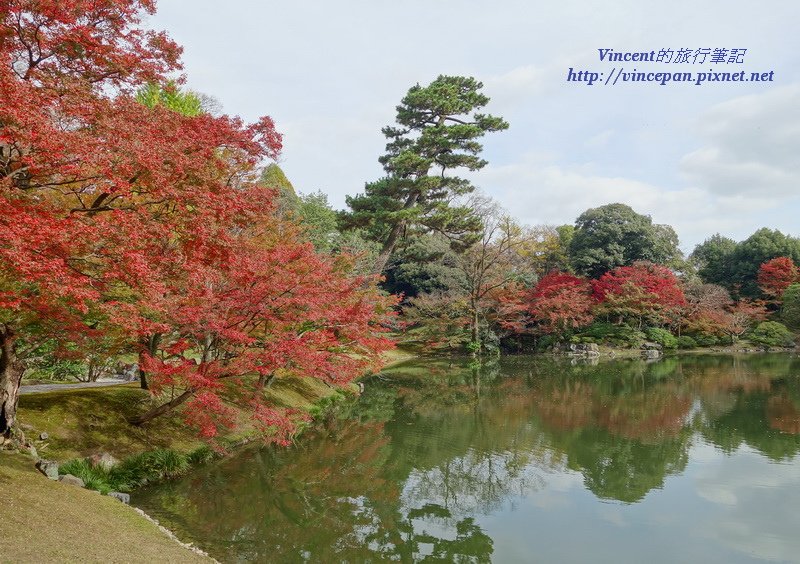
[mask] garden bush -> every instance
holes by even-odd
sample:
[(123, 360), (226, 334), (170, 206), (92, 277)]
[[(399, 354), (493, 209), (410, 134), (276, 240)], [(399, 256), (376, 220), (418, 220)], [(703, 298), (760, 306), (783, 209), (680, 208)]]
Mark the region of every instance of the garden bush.
[(751, 342), (762, 345), (766, 347), (789, 347), (794, 346), (794, 342), (795, 336), (786, 326), (781, 323), (773, 321), (767, 321), (761, 323), (746, 336)]
[(595, 322), (584, 329), (575, 336), (581, 340), (578, 342), (587, 342), (601, 344), (608, 344), (613, 346), (634, 348), (639, 347), (645, 339), (644, 333), (627, 325), (616, 325), (605, 322)]
[(665, 349), (674, 349), (678, 347), (678, 339), (667, 330), (662, 328), (654, 328), (647, 328), (645, 334), (648, 340), (656, 343), (660, 345)]

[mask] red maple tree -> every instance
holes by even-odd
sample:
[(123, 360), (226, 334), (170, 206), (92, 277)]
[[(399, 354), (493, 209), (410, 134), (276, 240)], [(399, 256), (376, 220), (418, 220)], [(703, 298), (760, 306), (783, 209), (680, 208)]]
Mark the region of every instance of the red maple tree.
[(638, 318), (640, 327), (646, 317), (655, 322), (667, 322), (670, 313), (685, 305), (686, 301), (676, 276), (666, 267), (643, 261), (629, 266), (619, 267), (602, 275), (599, 279), (592, 282), (593, 294), (596, 300), (602, 304), (607, 313), (616, 315), (621, 319), (628, 317)]
[(761, 265), (758, 272), (758, 285), (765, 294), (776, 301), (780, 301), (781, 297), (786, 289), (800, 278), (797, 267), (791, 258), (787, 257), (778, 257), (765, 262)]
[(567, 331), (592, 322), (591, 309), (595, 302), (592, 297), (592, 288), (588, 280), (566, 273), (553, 271), (543, 277), (530, 292), (528, 310), (533, 320), (537, 322), (544, 333), (557, 333), (562, 334)]
[(3, 239), (0, 245), (0, 308), (0, 434), (7, 434), (15, 421), (18, 387), (25, 365), (19, 356), (21, 337), (28, 352), (35, 352), (37, 343), (64, 336), (76, 341), (93, 329), (84, 322), (91, 303), (99, 299), (105, 283), (103, 257), (112, 247), (104, 243), (106, 234), (114, 232), (115, 218), (100, 218), (93, 211), (130, 188), (136, 157), (146, 151), (146, 145), (129, 154), (110, 145), (123, 142), (138, 122), (111, 132), (108, 121), (114, 107), (131, 101), (130, 92), (145, 81), (158, 80), (176, 68), (180, 49), (163, 34), (142, 30), (139, 25), (141, 14), (153, 11), (153, 2), (98, 0), (6, 0), (0, 4), (0, 117), (0, 230)]
[(220, 382), (237, 382), (259, 421), (284, 435), (292, 427), (286, 415), (262, 405), (256, 388), (279, 367), (338, 383), (348, 381), (388, 345), (375, 323), (384, 307), (372, 286), (350, 276), (346, 259), (321, 259), (270, 212), (273, 192), (257, 186), (257, 164), (278, 154), (282, 141), (269, 117), (248, 125), (235, 117), (207, 115), (186, 116), (162, 106), (148, 107), (135, 100), (135, 90), (150, 82), (160, 83), (179, 67), (180, 48), (164, 34), (141, 29), (140, 18), (155, 9), (151, 0), (8, 0), (0, 3), (0, 145), (0, 234), (0, 434), (7, 434), (15, 423), (18, 388), (25, 366), (25, 352), (35, 351), (37, 342), (79, 343), (104, 331), (121, 330), (140, 347), (142, 371), (149, 375), (155, 394), (166, 385), (182, 387), (196, 408), (186, 412), (207, 436), (226, 418)]

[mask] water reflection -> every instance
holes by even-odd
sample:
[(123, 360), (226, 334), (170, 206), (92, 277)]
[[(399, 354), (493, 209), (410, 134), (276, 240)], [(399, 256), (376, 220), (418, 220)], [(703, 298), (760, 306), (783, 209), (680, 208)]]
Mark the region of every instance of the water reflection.
[[(365, 394), (344, 413), (328, 421), (325, 427), (291, 450), (254, 449), (211, 465), (190, 478), (142, 492), (133, 500), (225, 561), (478, 561), (525, 559), (535, 547), (528, 534), (510, 539), (504, 534), (525, 520), (545, 531), (560, 519), (585, 524), (591, 532), (614, 528), (576, 559), (599, 558), (605, 545), (614, 557), (614, 534), (620, 542), (657, 544), (664, 531), (688, 526), (681, 512), (720, 512), (722, 518), (690, 530), (690, 536), (702, 534), (704, 543), (682, 545), (683, 557), (717, 556), (749, 558), (784, 558), (797, 543), (769, 533), (766, 507), (755, 508), (761, 498), (746, 486), (756, 475), (775, 476), (769, 490), (779, 506), (783, 488), (797, 489), (800, 445), (800, 386), (798, 358), (787, 355), (762, 355), (750, 357), (692, 356), (647, 363), (635, 359), (585, 364), (530, 357), (513, 357), (479, 367), (463, 363), (432, 360), (402, 365), (369, 382)], [(771, 513), (782, 515), (779, 532), (800, 524), (788, 508)], [(635, 540), (622, 534), (634, 514), (641, 528)], [(670, 488), (682, 507), (650, 494)], [(754, 538), (735, 537), (736, 526)], [(603, 501), (622, 504), (612, 511)], [(763, 521), (747, 523), (747, 515)], [(564, 546), (562, 555), (576, 548)]]

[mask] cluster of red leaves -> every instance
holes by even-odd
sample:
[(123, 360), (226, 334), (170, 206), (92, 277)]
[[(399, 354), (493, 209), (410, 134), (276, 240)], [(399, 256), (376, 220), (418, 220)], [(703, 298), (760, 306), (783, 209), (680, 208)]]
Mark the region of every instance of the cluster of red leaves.
[(0, 273), (0, 306), (8, 311), (6, 326), (21, 334), (34, 324), (38, 335), (75, 343), (92, 332), (121, 330), (142, 347), (140, 361), (156, 393), (170, 387), (188, 395), (190, 419), (206, 437), (231, 420), (220, 397), (228, 382), (254, 397), (253, 416), (285, 438), (293, 418), (262, 406), (255, 378), (281, 369), (343, 385), (376, 362), (379, 353), (389, 347), (378, 322), (389, 306), (366, 281), (352, 277), (346, 258), (334, 259), (318, 256), (291, 225), (280, 222), (272, 212), (273, 192), (256, 184), (258, 163), (278, 155), (282, 139), (268, 116), (248, 125), (235, 117), (202, 115), (189, 117), (161, 106), (149, 108), (135, 100), (134, 91), (149, 81), (163, 82), (168, 74), (179, 69), (180, 48), (164, 34), (142, 30), (141, 15), (155, 10), (152, 0), (0, 0), (0, 161)]
[(800, 274), (797, 267), (791, 258), (787, 257), (777, 257), (762, 264), (759, 269), (757, 278), (759, 287), (767, 296), (779, 301), (783, 293), (790, 285), (800, 280)]
[(619, 267), (604, 274), (597, 280), (592, 281), (593, 295), (598, 302), (604, 302), (612, 296), (620, 296), (630, 294), (631, 288), (639, 291), (633, 305), (644, 310), (673, 309), (685, 305), (686, 301), (678, 280), (674, 273), (666, 267), (652, 263), (638, 262), (630, 266)]
[(677, 278), (667, 267), (644, 262), (640, 262), (630, 266), (619, 267), (606, 273), (597, 280), (590, 280), (567, 273), (554, 271), (544, 276), (525, 297), (526, 310), (539, 331), (545, 333), (563, 333), (591, 323), (597, 310), (622, 316), (664, 315), (685, 305), (686, 301)]
[(591, 310), (594, 305), (591, 285), (588, 280), (570, 274), (554, 271), (544, 276), (533, 289), (530, 293), (528, 309), (533, 319), (538, 322), (545, 333), (561, 332), (590, 323), (593, 318)]

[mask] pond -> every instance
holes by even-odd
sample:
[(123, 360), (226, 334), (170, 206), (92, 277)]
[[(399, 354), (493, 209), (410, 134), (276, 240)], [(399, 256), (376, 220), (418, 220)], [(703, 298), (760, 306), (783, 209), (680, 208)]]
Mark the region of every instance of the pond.
[(586, 361), (527, 356), (506, 357), (478, 368), (465, 361), (426, 359), (403, 364), (367, 381), (364, 395), (289, 449), (251, 448), (198, 469), (189, 477), (136, 492), (132, 502), (223, 562), (380, 562), (384, 561), (501, 562), (800, 562), (800, 358), (785, 353), (744, 356), (682, 355), (648, 363), (640, 360)]

